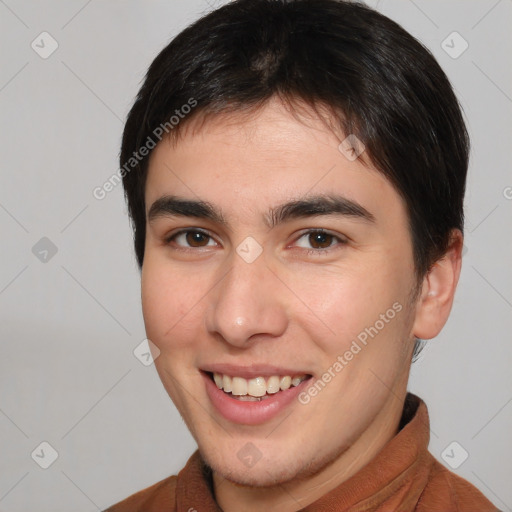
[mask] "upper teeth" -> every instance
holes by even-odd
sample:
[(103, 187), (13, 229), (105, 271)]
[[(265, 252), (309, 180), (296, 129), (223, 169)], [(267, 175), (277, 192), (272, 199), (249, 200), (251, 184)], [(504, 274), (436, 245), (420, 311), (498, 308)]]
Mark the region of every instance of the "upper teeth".
[(287, 390), (292, 386), (296, 386), (306, 379), (306, 375), (296, 376), (271, 376), (266, 379), (263, 377), (258, 377), (248, 380), (241, 377), (233, 377), (217, 373), (212, 374), (218, 389), (222, 389), (226, 392), (230, 392), (234, 395), (240, 396), (249, 395), (255, 397), (261, 397), (267, 394), (274, 394), (281, 390)]

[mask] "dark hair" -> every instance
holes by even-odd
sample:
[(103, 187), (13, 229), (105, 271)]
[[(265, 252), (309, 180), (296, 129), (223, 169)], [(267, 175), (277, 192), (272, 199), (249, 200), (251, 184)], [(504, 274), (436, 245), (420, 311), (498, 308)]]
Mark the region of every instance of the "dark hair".
[(144, 192), (149, 158), (134, 159), (142, 147), (152, 148), (161, 134), (177, 138), (181, 128), (196, 117), (248, 111), (263, 106), (274, 95), (291, 104), (306, 103), (314, 108), (327, 107), (344, 135), (355, 134), (366, 146), (365, 157), (389, 179), (403, 199), (408, 213), (417, 275), (422, 278), (433, 263), (447, 251), (451, 228), (463, 229), (463, 201), (468, 161), (469, 141), (459, 105), (448, 79), (430, 52), (419, 42), (392, 20), (361, 4), (334, 0), (235, 0), (203, 17), (181, 32), (156, 58), (149, 68), (144, 83), (128, 116), (123, 136), (120, 158), (124, 188), (133, 225), (136, 256), (140, 266), (143, 262), (146, 226)]

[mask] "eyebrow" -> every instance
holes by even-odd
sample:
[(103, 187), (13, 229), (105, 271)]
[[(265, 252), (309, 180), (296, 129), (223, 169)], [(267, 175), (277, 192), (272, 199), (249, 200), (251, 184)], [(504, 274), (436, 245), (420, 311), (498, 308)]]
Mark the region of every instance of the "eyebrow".
[[(321, 195), (312, 196), (290, 201), (270, 209), (268, 213), (264, 215), (264, 222), (270, 228), (294, 219), (317, 216), (336, 215), (358, 219), (371, 223), (375, 222), (375, 216), (361, 205), (355, 201), (339, 195)], [(228, 227), (228, 223), (220, 210), (210, 203), (200, 200), (192, 200), (166, 195), (156, 200), (151, 206), (148, 213), (148, 221), (151, 222), (160, 217), (193, 217), (211, 221)]]
[(150, 208), (148, 214), (148, 221), (151, 222), (156, 219), (162, 217), (174, 216), (183, 217), (194, 217), (209, 220), (226, 226), (227, 223), (221, 212), (208, 202), (200, 200), (192, 200), (184, 199), (173, 196), (162, 196), (153, 203)]
[(294, 219), (316, 216), (336, 215), (360, 219), (370, 223), (375, 223), (375, 217), (368, 210), (358, 203), (345, 197), (337, 195), (319, 195), (291, 201), (270, 210), (265, 219), (268, 226), (272, 228), (281, 223)]

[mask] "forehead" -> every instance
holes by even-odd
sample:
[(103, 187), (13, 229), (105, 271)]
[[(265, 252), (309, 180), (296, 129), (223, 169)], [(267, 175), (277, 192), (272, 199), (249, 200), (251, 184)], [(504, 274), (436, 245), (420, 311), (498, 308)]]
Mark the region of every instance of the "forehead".
[(369, 158), (363, 153), (358, 159), (348, 158), (346, 153), (338, 148), (347, 135), (336, 131), (311, 110), (292, 111), (278, 101), (272, 101), (254, 112), (232, 113), (185, 123), (178, 138), (172, 141), (165, 139), (158, 144), (150, 158), (146, 188), (146, 211), (160, 196), (167, 195), (204, 200), (218, 204), (226, 211), (238, 215), (309, 195), (326, 195), (339, 194), (383, 212), (394, 210), (399, 214), (405, 214), (402, 199), (383, 174), (368, 164)]

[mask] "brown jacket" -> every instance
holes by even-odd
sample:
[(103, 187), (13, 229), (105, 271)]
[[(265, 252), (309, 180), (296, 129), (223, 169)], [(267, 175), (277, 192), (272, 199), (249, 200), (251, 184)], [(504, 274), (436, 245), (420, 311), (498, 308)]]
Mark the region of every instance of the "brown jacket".
[[(372, 461), (349, 479), (303, 510), (307, 512), (331, 512), (335, 511), (366, 512), (493, 512), (499, 511), (479, 491), (468, 482), (447, 470), (428, 452), (429, 432), (429, 420), (426, 405), (418, 398), (409, 393), (402, 421), (404, 425), (397, 434)], [(212, 495), (211, 486), (211, 477), (197, 450), (178, 475), (169, 477), (109, 508), (106, 512), (221, 512)]]

